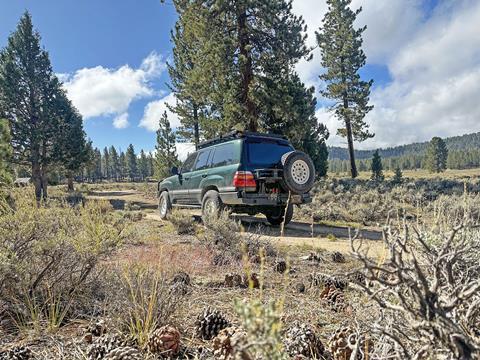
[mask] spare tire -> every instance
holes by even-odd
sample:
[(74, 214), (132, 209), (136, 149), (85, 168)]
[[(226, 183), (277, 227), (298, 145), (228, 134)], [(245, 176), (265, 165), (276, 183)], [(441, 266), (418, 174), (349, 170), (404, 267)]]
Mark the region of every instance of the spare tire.
[(302, 194), (311, 190), (314, 184), (315, 178), (315, 168), (313, 162), (308, 155), (300, 151), (293, 151), (283, 154), (281, 161), (283, 167), (283, 176), (284, 184), (287, 190), (297, 194)]

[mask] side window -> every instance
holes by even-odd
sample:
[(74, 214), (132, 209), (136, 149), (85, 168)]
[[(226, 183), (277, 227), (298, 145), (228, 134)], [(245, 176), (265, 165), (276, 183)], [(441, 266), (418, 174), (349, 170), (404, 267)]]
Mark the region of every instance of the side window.
[(208, 168), (208, 161), (211, 150), (207, 150), (200, 152), (195, 165), (194, 170), (202, 170)]
[(196, 152), (191, 154), (190, 154), (185, 161), (182, 166), (182, 173), (190, 172), (192, 169), (196, 158), (198, 153)]
[(217, 167), (234, 164), (238, 163), (240, 160), (240, 148), (238, 143), (227, 143), (227, 144), (216, 146), (215, 151), (212, 162), (212, 167)]

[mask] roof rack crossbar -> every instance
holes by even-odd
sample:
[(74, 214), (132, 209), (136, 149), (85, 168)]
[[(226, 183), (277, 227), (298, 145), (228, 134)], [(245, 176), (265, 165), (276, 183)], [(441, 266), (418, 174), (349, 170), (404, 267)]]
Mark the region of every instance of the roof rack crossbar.
[(287, 137), (283, 135), (253, 132), (249, 132), (237, 130), (225, 134), (203, 142), (198, 145), (198, 149), (200, 149), (217, 144), (236, 139), (241, 138), (248, 136), (256, 136), (260, 137), (273, 138), (287, 140)]

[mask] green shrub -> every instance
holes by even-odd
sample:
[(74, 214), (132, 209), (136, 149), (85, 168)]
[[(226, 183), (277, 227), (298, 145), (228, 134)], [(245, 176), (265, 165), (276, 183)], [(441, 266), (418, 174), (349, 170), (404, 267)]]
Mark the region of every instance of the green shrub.
[(14, 209), (0, 216), (0, 299), (12, 304), (11, 315), (23, 326), (37, 326), (46, 323), (51, 327), (59, 326), (67, 315), (74, 316), (74, 309), (71, 305), (77, 294), (88, 280), (98, 262), (112, 252), (122, 240), (123, 227), (114, 227), (112, 213), (99, 202), (89, 202), (83, 207), (72, 207), (66, 204), (51, 203), (47, 206), (37, 208), (32, 194), (16, 192)]

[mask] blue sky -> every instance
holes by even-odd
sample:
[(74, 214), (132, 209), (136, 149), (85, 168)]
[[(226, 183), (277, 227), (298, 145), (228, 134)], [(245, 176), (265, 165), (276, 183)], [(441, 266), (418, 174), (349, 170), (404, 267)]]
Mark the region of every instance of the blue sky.
[[(31, 12), (35, 26), (41, 33), (43, 46), (49, 51), (54, 70), (64, 81), (71, 99), (84, 116), (86, 132), (97, 147), (114, 145), (124, 149), (132, 142), (137, 149), (153, 150), (155, 142), (155, 127), (159, 116), (165, 109), (165, 104), (175, 101), (165, 84), (168, 80), (165, 63), (171, 55), (170, 32), (176, 18), (172, 4), (161, 4), (159, 0), (81, 0), (0, 0), (0, 48), (5, 45), (9, 34), (14, 30), (21, 15), (27, 9)], [(363, 11), (357, 21), (359, 26), (366, 24), (368, 28), (364, 35), (364, 47), (369, 62), (362, 72), (362, 77), (375, 79), (370, 101), (376, 106), (366, 119), (376, 134), (375, 138), (356, 146), (370, 148), (427, 140), (433, 136), (451, 136), (480, 130), (480, 33), (477, 29), (480, 19), (480, 0), (353, 0), (352, 7), (363, 6)], [(294, 0), (293, 11), (304, 16), (308, 26), (309, 44), (314, 46), (314, 31), (320, 26), (326, 6), (323, 0)], [(298, 63), (297, 70), (306, 84), (321, 87), (317, 76), (321, 71), (319, 55), (315, 50), (313, 61)], [(334, 145), (344, 145), (345, 141), (335, 135), (338, 123), (327, 110), (323, 101), (319, 99), (317, 117), (328, 126), (332, 135), (328, 143)], [(178, 125), (178, 119), (171, 115), (172, 126)]]

